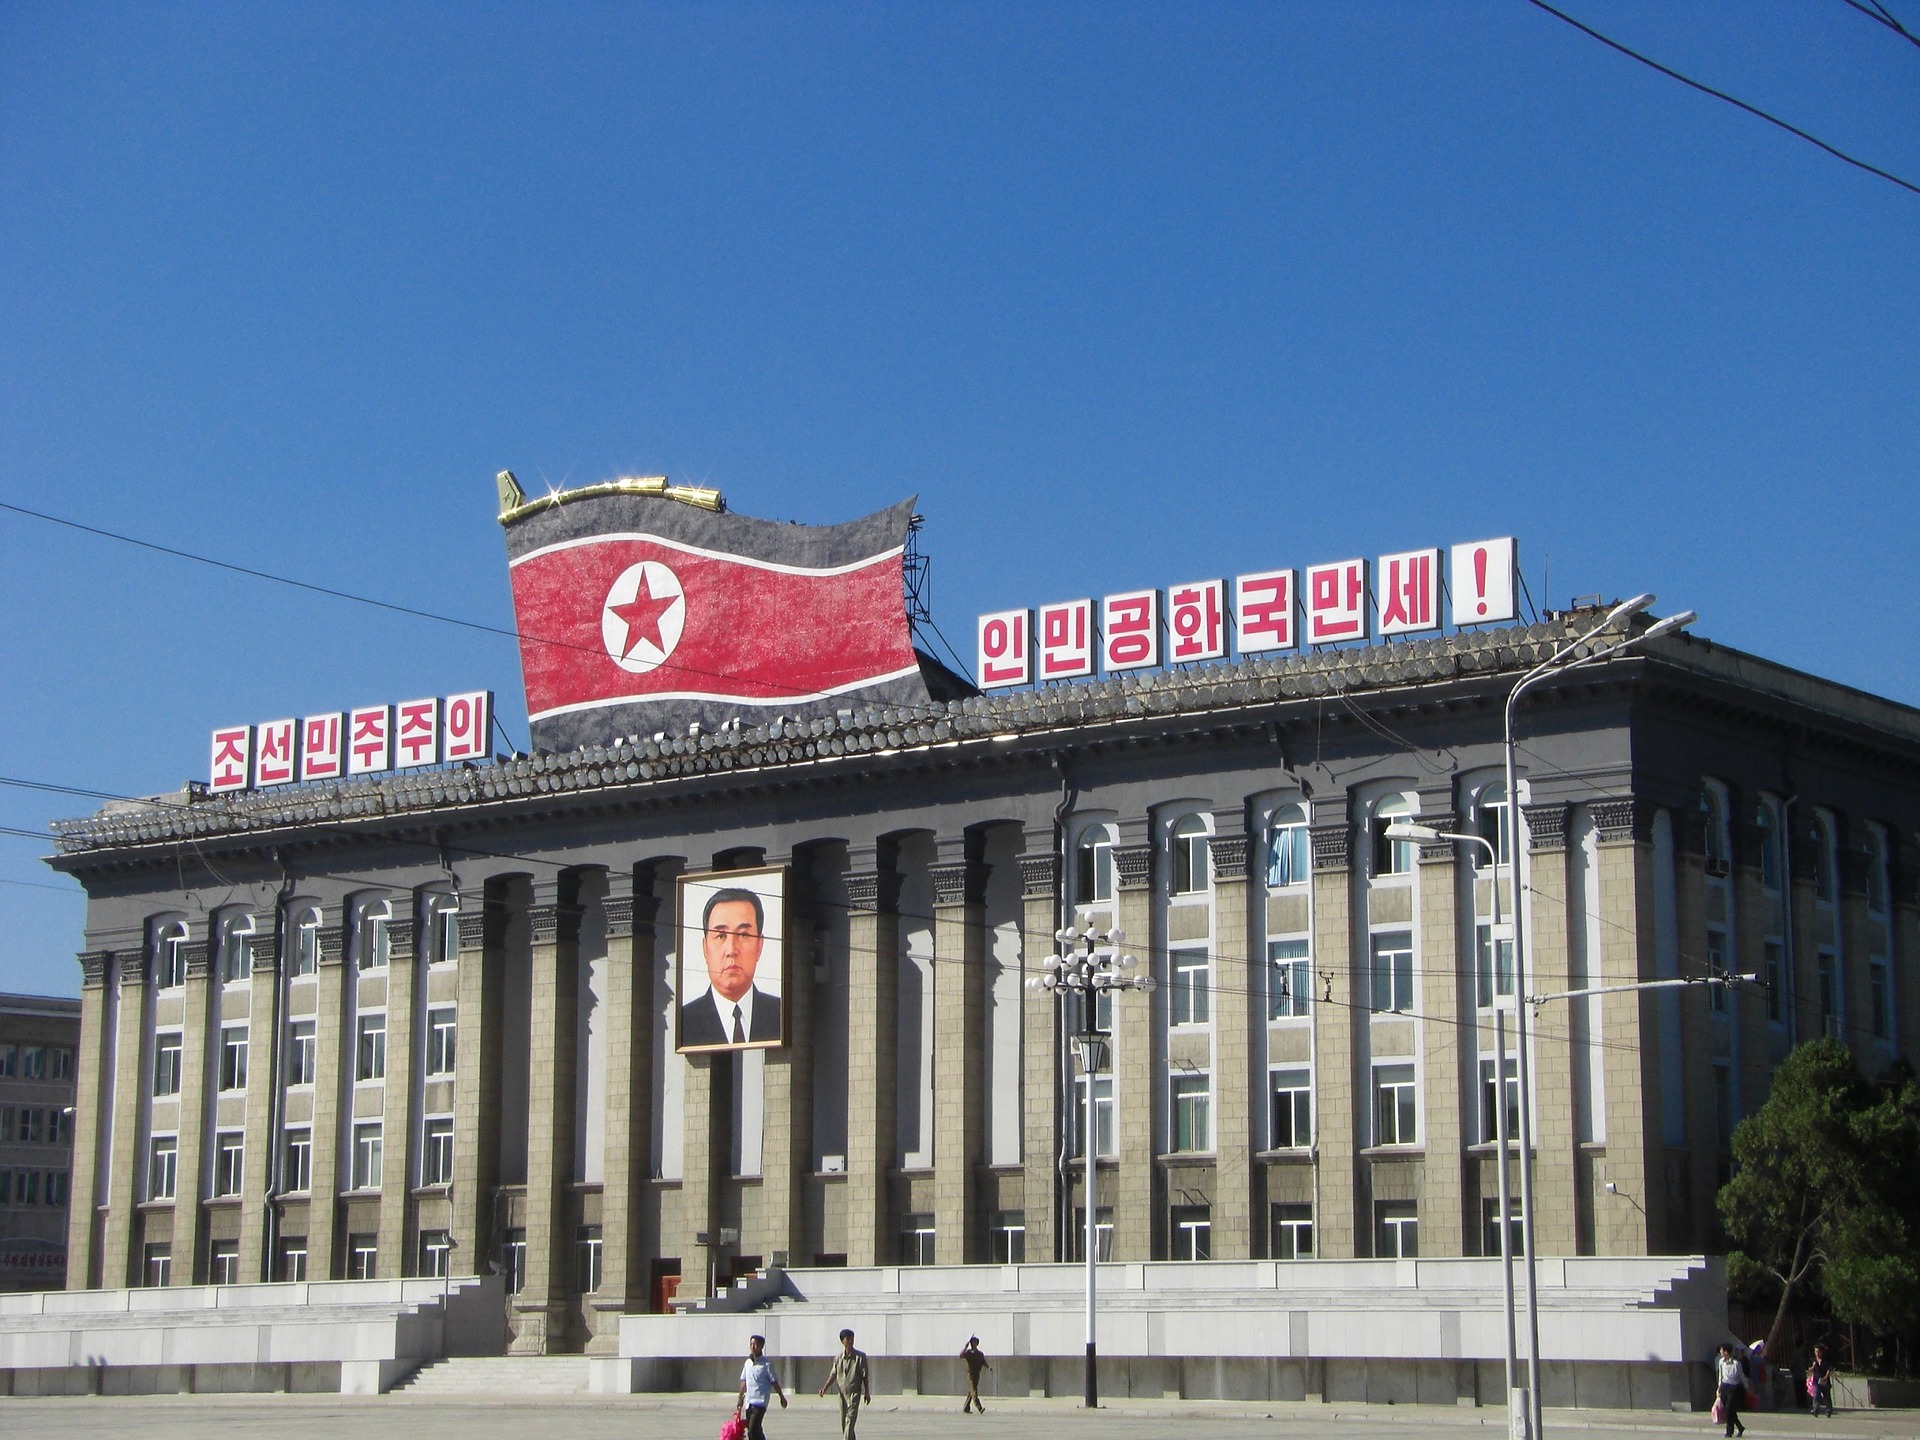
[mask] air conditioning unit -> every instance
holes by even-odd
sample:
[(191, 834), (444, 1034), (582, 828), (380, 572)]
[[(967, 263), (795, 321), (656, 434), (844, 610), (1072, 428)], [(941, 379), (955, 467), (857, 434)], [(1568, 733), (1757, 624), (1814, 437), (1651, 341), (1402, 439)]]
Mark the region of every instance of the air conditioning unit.
[(823, 1155), (821, 1159), (821, 1173), (826, 1174), (844, 1174), (846, 1167), (844, 1155), (835, 1154), (831, 1155)]

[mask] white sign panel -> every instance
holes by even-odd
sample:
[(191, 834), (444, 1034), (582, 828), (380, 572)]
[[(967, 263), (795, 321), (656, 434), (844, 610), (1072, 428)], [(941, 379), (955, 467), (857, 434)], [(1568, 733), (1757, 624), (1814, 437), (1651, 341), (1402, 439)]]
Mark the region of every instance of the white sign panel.
[(1157, 588), (1105, 596), (1102, 603), (1103, 666), (1109, 672), (1155, 667), (1160, 664), (1160, 597)]
[(1309, 566), (1305, 572), (1304, 591), (1307, 643), (1316, 645), (1366, 638), (1368, 631), (1367, 563), (1364, 559)]
[(1235, 626), (1240, 652), (1248, 654), (1295, 648), (1296, 576), (1292, 568), (1238, 576), (1235, 582)]
[(1440, 629), (1440, 551), (1435, 548), (1383, 556), (1379, 558), (1377, 570), (1379, 633), (1382, 637)]
[(1040, 606), (1036, 619), (1036, 634), (1038, 649), (1038, 679), (1042, 681), (1085, 677), (1095, 673), (1095, 632), (1091, 599), (1081, 599)]
[(1031, 681), (1030, 611), (1021, 609), (980, 616), (978, 626), (977, 671), (981, 688), (986, 689), (1025, 685)]
[(1450, 580), (1453, 625), (1457, 626), (1512, 621), (1517, 617), (1515, 577), (1517, 546), (1512, 536), (1452, 546)]
[(1168, 593), (1169, 660), (1175, 664), (1224, 658), (1227, 648), (1226, 618), (1224, 600), (1224, 582), (1216, 579), (1173, 586)]

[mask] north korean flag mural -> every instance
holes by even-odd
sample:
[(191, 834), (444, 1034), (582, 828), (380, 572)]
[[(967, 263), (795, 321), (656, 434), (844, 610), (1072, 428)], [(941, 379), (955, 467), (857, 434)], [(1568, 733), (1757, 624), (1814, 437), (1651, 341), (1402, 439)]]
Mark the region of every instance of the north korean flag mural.
[(673, 492), (639, 493), (609, 484), (509, 507), (503, 512), (532, 738), (537, 749), (561, 751), (659, 731), (681, 732), (694, 720), (711, 730), (734, 716), (754, 725), (780, 714), (801, 716), (874, 703), (912, 704), (963, 692), (965, 683), (915, 650), (905, 609), (902, 560), (913, 500), (841, 526), (811, 526), (758, 520), (674, 498)]

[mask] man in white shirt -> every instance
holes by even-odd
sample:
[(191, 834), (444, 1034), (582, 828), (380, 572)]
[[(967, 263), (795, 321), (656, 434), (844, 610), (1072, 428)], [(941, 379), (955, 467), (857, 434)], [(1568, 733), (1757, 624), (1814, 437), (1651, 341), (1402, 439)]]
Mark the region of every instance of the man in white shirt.
[(744, 1414), (749, 1440), (764, 1440), (763, 1425), (764, 1416), (772, 1396), (778, 1395), (782, 1408), (786, 1408), (788, 1402), (772, 1364), (763, 1357), (764, 1336), (754, 1335), (749, 1338), (750, 1353), (742, 1368), (736, 1414)]

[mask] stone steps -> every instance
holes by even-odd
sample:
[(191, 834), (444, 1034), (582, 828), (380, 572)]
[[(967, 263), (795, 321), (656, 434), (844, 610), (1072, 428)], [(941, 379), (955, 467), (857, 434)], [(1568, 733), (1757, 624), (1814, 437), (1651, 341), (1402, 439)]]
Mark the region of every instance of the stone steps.
[(517, 1396), (586, 1394), (589, 1390), (589, 1361), (579, 1356), (485, 1356), (451, 1358), (427, 1364), (390, 1393), (412, 1396), (483, 1395)]

